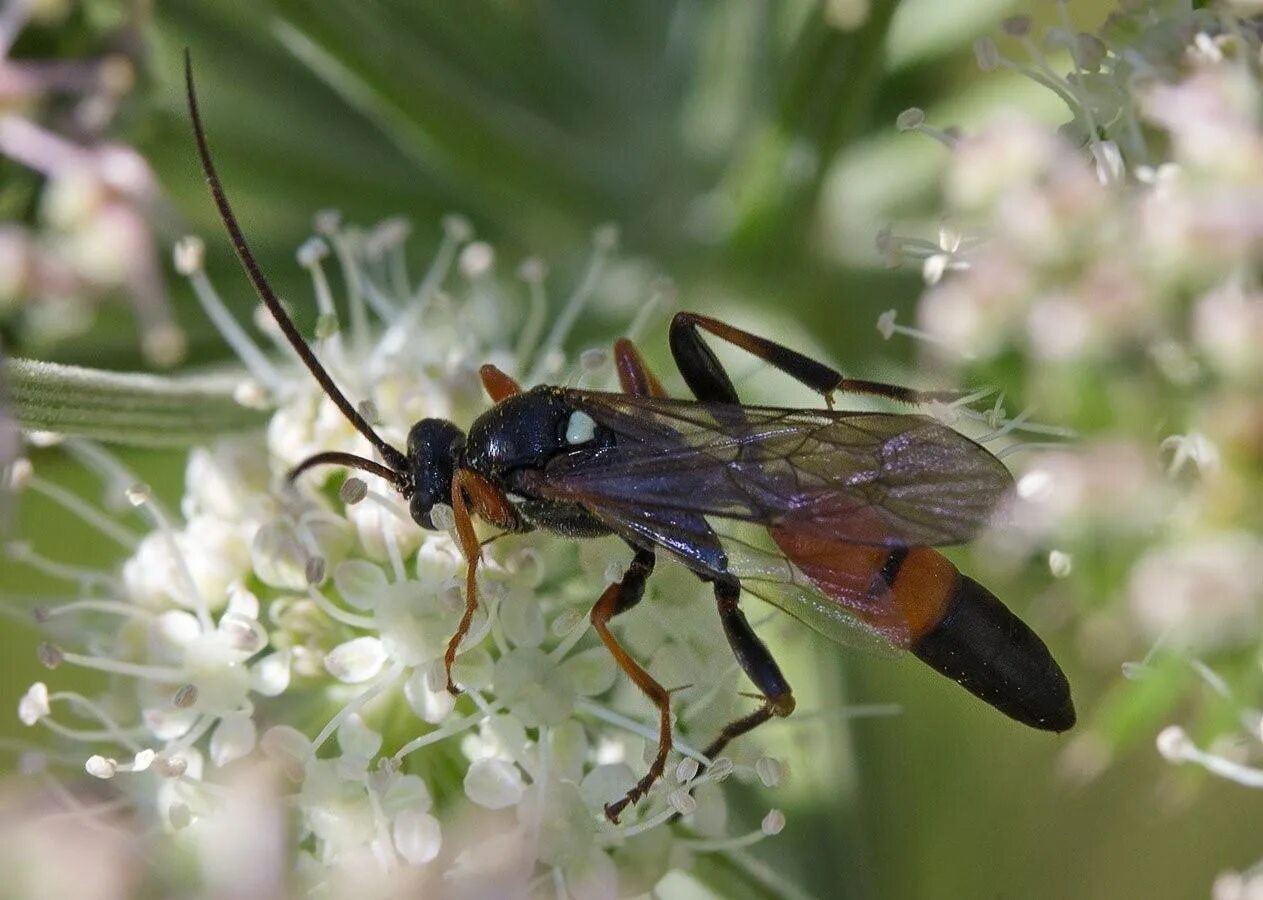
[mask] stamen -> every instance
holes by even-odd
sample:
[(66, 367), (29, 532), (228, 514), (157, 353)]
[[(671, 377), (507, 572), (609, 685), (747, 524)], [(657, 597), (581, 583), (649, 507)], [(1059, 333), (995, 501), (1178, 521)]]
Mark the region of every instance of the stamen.
[(519, 266), (518, 277), (526, 283), (530, 305), (526, 319), (521, 328), (515, 351), (515, 358), (519, 361), (519, 365), (524, 371), (528, 367), (541, 339), (547, 316), (547, 298), (544, 285), (548, 272), (547, 263), (537, 258), (529, 258)]
[(406, 572), (394, 527), (389, 527), (386, 518), (389, 512), (378, 505), (377, 511), (378, 521), (378, 528), (382, 531), (383, 539), (392, 566), (395, 582), (399, 583), (406, 580)]
[[(588, 698), (580, 697), (575, 700), (576, 709), (603, 721), (652, 741), (657, 741), (659, 734), (656, 726), (648, 726), (598, 704)], [(677, 738), (673, 738), (673, 750), (693, 759), (704, 765), (710, 765), (711, 761), (698, 751)]]
[(418, 750), (446, 739), (476, 726), (486, 719), (500, 711), (499, 705), (493, 705), (488, 707), (489, 712), (481, 710), (475, 713), (460, 719), (450, 720), (442, 726), (405, 744), (396, 752), (392, 758), (396, 763), (400, 763), (405, 757)]
[(540, 383), (547, 373), (545, 368), (553, 356), (561, 351), (563, 345), (579, 316), (589, 301), (601, 276), (610, 255), (616, 248), (618, 240), (617, 226), (607, 225), (598, 228), (594, 234), (592, 250), (584, 273), (554, 324), (538, 353), (526, 381), (530, 384)]
[(300, 247), (297, 256), (299, 264), (308, 272), (313, 284), (318, 313), (315, 335), (318, 340), (328, 343), (332, 352), (340, 358), (341, 348), (336, 339), (340, 329), (331, 289), (321, 263), (329, 251), (328, 245), (321, 237), (312, 237)]
[(356, 354), (362, 358), (368, 354), (369, 328), (360, 271), (355, 261), (355, 254), (349, 237), (346, 232), (339, 228), (335, 228), (328, 233), (340, 266), (347, 289), (348, 308), (350, 312), (352, 340)]
[[(366, 488), (364, 497), (395, 516), (399, 520), (409, 525), (415, 525), (411, 517), (394, 497), (385, 495), (370, 488)], [(439, 520), (432, 515), (432, 519), (435, 525), (439, 526)]]
[[(754, 845), (766, 838), (779, 832), (783, 827), (783, 814), (779, 820), (765, 818), (768, 831), (763, 826), (742, 836), (718, 839), (695, 839), (679, 838), (675, 843), (679, 846), (695, 852), (716, 852), (742, 849)], [(768, 816), (778, 812), (774, 810)]]
[(94, 657), (66, 651), (54, 645), (47, 645), (55, 655), (58, 666), (63, 663), (110, 673), (170, 684), (179, 684), (187, 681), (187, 673), (173, 667), (144, 664), (102, 657)]
[(152, 493), (146, 484), (135, 484), (127, 490), (127, 499), (135, 507), (140, 508), (147, 512), (162, 535), (169, 552), (177, 564), (177, 568), (184, 585), (195, 605), (195, 612), (204, 631), (209, 633), (214, 630), (214, 624), (211, 618), (206, 600), (193, 577), (190, 567), (180, 547), (174, 531), (164, 512), (152, 500)]
[(581, 389), (586, 388), (595, 389), (602, 380), (602, 372), (609, 367), (610, 354), (602, 348), (590, 348), (581, 352), (578, 360), (572, 372), (565, 382), (569, 386), (573, 386)]
[(1028, 407), (1015, 418), (1006, 420), (1000, 417), (997, 417), (1002, 424), (993, 431), (976, 439), (978, 443), (985, 443), (1005, 436), (1022, 425), (1025, 421), (1033, 412), (1034, 407)]
[(958, 138), (953, 131), (936, 128), (927, 124), (924, 111), (919, 108), (913, 107), (901, 112), (896, 119), (896, 127), (899, 131), (906, 132), (912, 131), (919, 132), (941, 143), (949, 149), (954, 148), (958, 142)]
[(48, 695), (49, 704), (64, 701), (82, 710), (102, 724), (105, 729), (98, 731), (82, 731), (62, 726), (46, 716), (39, 721), (57, 733), (75, 740), (94, 742), (105, 740), (113, 741), (127, 748), (133, 753), (139, 752), (142, 746), (132, 739), (133, 735), (142, 736), (147, 732), (141, 727), (126, 729), (122, 728), (103, 708), (88, 698), (76, 692), (62, 691)]
[(395, 684), (407, 669), (401, 662), (394, 662), (380, 677), (377, 682), (348, 702), (326, 725), (312, 742), (310, 755), (313, 759), (320, 748), (350, 716), (357, 712), (373, 699)]
[[(1077, 46), (1071, 46), (1071, 53), (1075, 74), (1067, 83), (1079, 103), (1088, 127), (1089, 143), (1094, 156), (1100, 161), (1102, 157), (1098, 149), (1102, 144), (1095, 116), (1089, 99), (1081, 95), (1082, 78), (1086, 73), (1082, 64), (1081, 55)], [(1073, 40), (1076, 32), (1070, 19), (1066, 3), (1057, 0), (1056, 2), (1063, 27)], [(1103, 176), (1102, 183), (1107, 185), (1118, 178), (1117, 173), (1110, 167), (1098, 165), (1098, 173)]]
[(283, 386), (283, 379), (228, 310), (215, 290), (203, 268), (204, 248), (201, 239), (194, 236), (187, 236), (177, 242), (174, 252), (175, 270), (188, 279), (203, 310), (229, 346), (256, 380), (267, 387), (272, 396), (277, 396)]
[(214, 715), (205, 715), (198, 718), (194, 724), (179, 738), (171, 743), (165, 751), (165, 755), (172, 758), (180, 751), (188, 749), (198, 741), (222, 718)]
[(665, 824), (678, 815), (683, 814), (673, 806), (669, 805), (665, 810), (634, 825), (616, 829), (613, 833), (621, 839), (625, 839), (651, 830)]
[(1169, 761), (1174, 763), (1191, 762), (1201, 766), (1211, 773), (1247, 787), (1256, 788), (1263, 788), (1263, 771), (1199, 749), (1183, 730), (1177, 726), (1169, 726), (1157, 736), (1157, 745), (1160, 753)]
[(123, 587), (113, 572), (60, 562), (51, 559), (36, 551), (28, 542), (16, 541), (6, 545), (5, 551), (10, 558), (54, 578), (72, 582), (86, 588), (92, 585), (102, 585), (112, 589), (112, 592), (121, 593)]
[(85, 599), (67, 602), (52, 606), (44, 605), (34, 608), (33, 613), (36, 622), (43, 623), (55, 617), (82, 612), (97, 612), (148, 621), (154, 619), (154, 613), (136, 605), (119, 601)]
[(1044, 450), (1065, 449), (1068, 445), (1064, 442), (1016, 442), (992, 453), (998, 459), (1003, 459), (1016, 453)]
[[(923, 342), (939, 346), (946, 346), (946, 342), (934, 335), (913, 327), (901, 325), (896, 323), (897, 310), (891, 309), (879, 315), (877, 322), (877, 329), (884, 339), (888, 340), (895, 334), (901, 334)], [(961, 354), (966, 359), (973, 359), (972, 354)]]
[[(107, 489), (116, 493), (121, 504), (131, 505), (126, 498), (127, 491), (130, 486), (140, 483), (141, 479), (131, 470), (102, 446), (86, 439), (70, 438), (64, 444), (65, 450), (87, 467), (98, 473), (102, 478)], [(170, 517), (165, 507), (158, 498), (151, 496), (148, 502), (165, 516)]]
[(424, 305), (445, 281), (460, 248), (473, 238), (473, 229), (469, 221), (459, 214), (447, 214), (442, 220), (444, 236), (432, 262), (415, 295), (418, 304)]
[(381, 256), (387, 271), (391, 289), (396, 297), (401, 299), (409, 297), (411, 283), (407, 270), (406, 244), (412, 232), (412, 226), (408, 219), (396, 217), (382, 222), (377, 226), (375, 234), (383, 248)]
[(377, 626), (376, 620), (372, 617), (359, 615), (342, 609), (335, 604), (321, 591), (314, 584), (308, 584), (308, 595), (320, 610), (336, 621), (354, 628), (365, 630), (374, 630)]
[(26, 479), (26, 487), (52, 500), (59, 505), (122, 546), (126, 550), (135, 550), (140, 540), (137, 535), (106, 516), (101, 512), (73, 493), (56, 484), (45, 480), (31, 473)]
[(647, 327), (650, 322), (658, 315), (660, 307), (672, 308), (677, 298), (677, 291), (674, 283), (671, 279), (663, 277), (654, 280), (649, 297), (637, 312), (625, 333), (626, 337), (631, 340), (637, 340)]
[[(590, 623), (588, 617), (580, 613), (577, 619), (571, 623), (563, 638), (549, 654), (549, 659), (555, 664), (562, 662), (578, 642), (587, 634)], [(553, 623), (555, 627), (562, 616), (558, 616)]]

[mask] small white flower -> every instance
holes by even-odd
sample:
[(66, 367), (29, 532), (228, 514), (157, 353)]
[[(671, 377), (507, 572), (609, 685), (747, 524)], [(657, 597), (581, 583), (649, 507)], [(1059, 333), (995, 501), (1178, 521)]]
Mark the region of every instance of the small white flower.
[(238, 714), (223, 716), (212, 734), (209, 749), (211, 761), (217, 766), (222, 767), (249, 754), (254, 748), (256, 741), (256, 730), (254, 721), (248, 714)]
[(773, 788), (780, 785), (783, 777), (783, 770), (779, 761), (771, 757), (763, 756), (756, 761), (754, 768), (756, 774), (764, 786), (768, 788)]
[(295, 781), (302, 779), (306, 762), (311, 752), (311, 741), (303, 734), (293, 727), (286, 725), (276, 725), (265, 731), (259, 743), (262, 752), (281, 767), (286, 776)]
[(525, 791), (525, 786), (517, 767), (510, 762), (494, 758), (486, 758), (473, 761), (464, 777), (464, 790), (467, 797), (476, 804), (485, 808), (495, 810), (513, 806), (520, 802)]
[(45, 717), (51, 714), (51, 709), (47, 687), (43, 682), (34, 682), (19, 701), (18, 712), (19, 719), (24, 725), (32, 726)]
[(427, 812), (405, 811), (394, 818), (392, 832), (395, 849), (409, 862), (414, 865), (424, 865), (434, 860), (438, 855), (442, 847), (441, 827), (438, 820)]
[(114, 777), (118, 770), (118, 764), (116, 760), (93, 754), (85, 763), (85, 769), (87, 773), (99, 779), (108, 780)]
[(1178, 726), (1171, 725), (1165, 728), (1159, 733), (1156, 739), (1156, 745), (1159, 752), (1167, 761), (1177, 763), (1185, 761), (1189, 752), (1194, 746), (1185, 731)]
[(370, 680), (380, 672), (387, 658), (383, 642), (377, 638), (365, 636), (348, 641), (332, 649), (325, 657), (324, 664), (326, 671), (335, 678), (346, 683), (355, 684)]

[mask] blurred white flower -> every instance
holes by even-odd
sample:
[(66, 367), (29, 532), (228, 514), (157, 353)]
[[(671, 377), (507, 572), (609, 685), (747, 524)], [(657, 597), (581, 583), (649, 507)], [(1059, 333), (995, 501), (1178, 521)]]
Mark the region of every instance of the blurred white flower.
[[(265, 441), (232, 437), (191, 451), (178, 520), (135, 479), (125, 494), (153, 527), (145, 536), (115, 535), (132, 552), (119, 571), (76, 577), (81, 599), (44, 609), (39, 618), (57, 633), (39, 652), (49, 667), (76, 666), (112, 673), (116, 681), (99, 699), (33, 685), (19, 704), (20, 719), (85, 746), (88, 772), (125, 788), (137, 811), (211, 861), (236, 845), (226, 818), (251, 806), (226, 788), (265, 759), (286, 789), (275, 800), (296, 810), (301, 861), (281, 864), (307, 888), (353, 882), (384, 895), (428, 883), (456, 893), (486, 883), (519, 893), (540, 876), (601, 896), (617, 896), (623, 883), (650, 887), (671, 865), (669, 822), (682, 811), (695, 831), (722, 846), (726, 809), (718, 783), (734, 766), (726, 759), (701, 772), (693, 742), (708, 741), (742, 709), (735, 664), (703, 586), (683, 571), (658, 573), (640, 610), (619, 626), (633, 652), (674, 691), (677, 749), (693, 758), (683, 782), (659, 784), (617, 827), (605, 821), (604, 806), (630, 789), (657, 739), (648, 706), (588, 628), (587, 611), (609, 579), (620, 577), (629, 552), (614, 541), (574, 547), (542, 535), (511, 536), (488, 545), (479, 575), (480, 608), (452, 671), (465, 696), (448, 694), (441, 658), (463, 612), (465, 564), (450, 534), (419, 530), (392, 486), (369, 474), (317, 470), (295, 487), (283, 483), (283, 472), (312, 451), (371, 452), (304, 372), (276, 364), (231, 320), (202, 268), (204, 250), (184, 241), (176, 260), (265, 398), (278, 405)], [(427, 414), (469, 419), (480, 409), (476, 362), (493, 357), (518, 374), (558, 362), (564, 327), (540, 345), (504, 350), (510, 320), (496, 314), (477, 332), (438, 295), (455, 258), (467, 289), (493, 298), (494, 252), (485, 244), (466, 245), (470, 233), (454, 221), (418, 296), (397, 296), (377, 282), (365, 256), (369, 240), (325, 216), (320, 239), (299, 254), (311, 274), (322, 318), (314, 350), (391, 440), (401, 445), (413, 420)], [(341, 265), (355, 266), (350, 303), (366, 305), (347, 331), (337, 322), (323, 268), (332, 246)], [(607, 352), (580, 360), (585, 379), (610, 379)], [(754, 754), (742, 768), (753, 778), (755, 758), (767, 784), (778, 783), (777, 763)], [(114, 482), (132, 477), (98, 447), (72, 445), (105, 462)], [(389, 233), (370, 242), (377, 255), (403, 252)], [(669, 627), (656, 610), (660, 579), (672, 603)], [(767, 828), (733, 839), (739, 847), (780, 830), (775, 816)], [(362, 332), (370, 293), (383, 330)], [(654, 831), (664, 851), (648, 862), (640, 848)], [(602, 233), (593, 252), (598, 270), (612, 242)], [(104, 517), (80, 505), (85, 520), (105, 529)], [(21, 557), (63, 571), (28, 548)]]

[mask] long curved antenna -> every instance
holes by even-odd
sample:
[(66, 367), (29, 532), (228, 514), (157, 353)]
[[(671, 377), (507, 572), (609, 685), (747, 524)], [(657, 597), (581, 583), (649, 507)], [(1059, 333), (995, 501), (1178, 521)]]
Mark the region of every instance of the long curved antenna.
[(187, 99), (201, 164), (219, 214), (241, 263), (256, 292), (270, 312), (290, 344), (324, 391), (356, 429), (379, 450), (390, 469), (400, 474), (407, 472), (407, 459), (402, 453), (382, 439), (337, 387), (317, 359), (280, 303), (261, 270), (230, 206), (212, 160), (195, 93), (190, 51), (185, 49), (185, 68)]
[(366, 471), (384, 478), (403, 490), (404, 484), (404, 473), (356, 455), (337, 451), (329, 451), (315, 454), (303, 460), (291, 469), (286, 476), (287, 481), (293, 482), (305, 471), (319, 465), (332, 464)]

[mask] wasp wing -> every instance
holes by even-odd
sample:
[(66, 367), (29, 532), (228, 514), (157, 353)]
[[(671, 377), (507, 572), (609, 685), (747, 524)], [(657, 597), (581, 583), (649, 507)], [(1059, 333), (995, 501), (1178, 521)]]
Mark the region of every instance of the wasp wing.
[(898, 547), (949, 545), (969, 540), (984, 528), (1013, 479), (1003, 464), (982, 446), (932, 418), (919, 415), (738, 406), (568, 390), (566, 399), (615, 435), (614, 446), (559, 456), (544, 469), (544, 482), (595, 510), (611, 504), (653, 510), (670, 510), (739, 521), (814, 529), (840, 542)]
[(769, 541), (765, 529), (733, 522), (721, 532), (713, 529), (704, 517), (694, 514), (619, 505), (603, 505), (595, 513), (612, 530), (635, 545), (651, 546), (672, 556), (703, 577), (737, 577), (743, 589), (780, 609), (834, 642), (883, 654), (908, 647), (912, 635), (907, 622), (891, 602), (888, 586), (879, 580), (881, 563), (873, 560), (889, 553), (884, 547), (838, 543), (831, 551), (828, 586), (813, 581), (786, 553)]
[(530, 478), (532, 494), (579, 503), (632, 543), (664, 550), (703, 576), (740, 578), (744, 588), (835, 641), (874, 649), (907, 647), (912, 637), (905, 611), (897, 610), (881, 571), (890, 549), (948, 544), (969, 539), (983, 527), (1012, 481), (1005, 467), (982, 446), (925, 416), (747, 407), (569, 391), (568, 400), (615, 436), (613, 442), (559, 456)]

